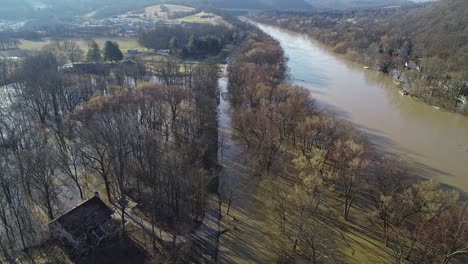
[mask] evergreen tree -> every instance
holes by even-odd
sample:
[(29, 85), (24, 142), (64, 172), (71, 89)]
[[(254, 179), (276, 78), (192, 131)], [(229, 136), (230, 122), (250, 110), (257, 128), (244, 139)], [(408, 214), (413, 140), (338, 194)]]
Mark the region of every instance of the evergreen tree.
[(178, 49), (179, 47), (179, 43), (177, 38), (175, 37), (174, 37), (170, 40), (169, 45), (170, 49)]
[(197, 39), (195, 35), (193, 34), (192, 34), (189, 40), (188, 45), (188, 51), (191, 55), (192, 54), (196, 53), (197, 49)]
[(110, 41), (106, 41), (104, 49), (104, 58), (106, 61), (117, 62), (122, 60), (123, 58), (123, 54), (119, 47), (119, 45), (115, 42)]
[(179, 52), (179, 46), (178, 39), (175, 37), (174, 37), (170, 40), (169, 44), (170, 52), (171, 55), (177, 56)]
[(99, 62), (102, 58), (102, 56), (100, 48), (98, 44), (93, 40), (88, 43), (88, 47), (87, 60), (90, 62), (95, 62), (95, 63)]

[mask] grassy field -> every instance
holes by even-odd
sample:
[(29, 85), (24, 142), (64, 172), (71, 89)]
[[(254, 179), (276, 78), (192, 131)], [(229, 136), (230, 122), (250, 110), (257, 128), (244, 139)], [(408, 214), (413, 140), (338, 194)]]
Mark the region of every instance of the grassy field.
[[(125, 38), (103, 37), (93, 38), (100, 46), (102, 48), (104, 47), (104, 43), (108, 40), (117, 42), (122, 50), (125, 54), (128, 49), (137, 49), (141, 51), (147, 51), (147, 49), (141, 46), (136, 39), (130, 38)], [(19, 48), (23, 50), (33, 51), (35, 50), (39, 50), (43, 48), (48, 45), (52, 44), (56, 40), (48, 39), (42, 39), (44, 40), (38, 41), (21, 40), (21, 44)], [(80, 38), (68, 38), (64, 39), (57, 39), (61, 41), (65, 40), (69, 40), (77, 42), (81, 49), (86, 52), (88, 49), (88, 43), (90, 39)]]
[(168, 18), (170, 14), (181, 12), (191, 12), (195, 9), (194, 8), (185, 6), (177, 5), (171, 5), (168, 4), (164, 5), (160, 5), (152, 6), (145, 8), (145, 12), (141, 15), (146, 15), (146, 17), (167, 18)]
[(215, 25), (226, 24), (226, 22), (223, 18), (212, 13), (200, 12), (200, 13), (178, 19), (175, 21), (181, 22), (194, 23), (211, 24)]
[(123, 17), (133, 17), (150, 18), (156, 20), (162, 20), (168, 23), (182, 23), (180, 22), (191, 23), (214, 24), (216, 25), (221, 24), (226, 24), (226, 21), (221, 17), (212, 13), (206, 12), (200, 12), (196, 14), (190, 15), (181, 18), (175, 19), (169, 19), (170, 15), (176, 13), (189, 13), (195, 10), (194, 8), (186, 6), (174, 5), (157, 5), (148, 7), (143, 10), (139, 11), (134, 11), (121, 15)]

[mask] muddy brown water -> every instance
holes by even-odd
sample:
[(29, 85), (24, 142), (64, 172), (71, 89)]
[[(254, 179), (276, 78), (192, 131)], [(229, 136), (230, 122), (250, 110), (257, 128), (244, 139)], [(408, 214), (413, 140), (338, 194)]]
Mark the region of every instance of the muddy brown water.
[(409, 163), (417, 175), (438, 180), (442, 183), (455, 187), (468, 193), (468, 117), (458, 114), (437, 109), (407, 96), (402, 96), (390, 77), (378, 72), (364, 69), (362, 65), (351, 63), (333, 54), (314, 40), (303, 34), (295, 33), (272, 26), (254, 23), (262, 30), (276, 39), (280, 42), (289, 61), (288, 65), (291, 77), (293, 83), (303, 86), (310, 90), (318, 105), (353, 123), (369, 137), (370, 141), (383, 151), (397, 155)]

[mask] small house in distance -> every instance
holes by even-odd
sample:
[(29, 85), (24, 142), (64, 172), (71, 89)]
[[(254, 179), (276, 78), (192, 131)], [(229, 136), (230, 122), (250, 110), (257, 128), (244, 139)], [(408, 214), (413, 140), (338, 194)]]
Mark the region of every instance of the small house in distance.
[(49, 229), (52, 235), (56, 238), (71, 245), (75, 249), (79, 249), (86, 246), (96, 246), (109, 234), (114, 231), (117, 226), (113, 217), (114, 211), (110, 208), (99, 198), (99, 194), (97, 192), (94, 197), (82, 203), (58, 218), (49, 223)]
[(61, 72), (65, 72), (79, 74), (87, 74), (104, 75), (109, 74), (112, 69), (115, 66), (111, 64), (99, 63), (69, 63), (58, 67), (58, 71)]
[(405, 66), (407, 69), (420, 71), (420, 67), (413, 61), (409, 61), (405, 63)]
[(138, 55), (139, 54), (139, 50), (137, 49), (128, 49), (127, 52), (129, 55)]

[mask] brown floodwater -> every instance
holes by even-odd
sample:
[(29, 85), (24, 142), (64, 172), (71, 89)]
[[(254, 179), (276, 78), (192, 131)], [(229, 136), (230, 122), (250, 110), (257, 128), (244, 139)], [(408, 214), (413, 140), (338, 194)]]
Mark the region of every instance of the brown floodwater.
[(435, 179), (468, 193), (468, 117), (438, 109), (407, 96), (400, 95), (399, 90), (389, 76), (378, 72), (364, 69), (362, 65), (355, 64), (333, 54), (314, 40), (303, 34), (299, 34), (268, 25), (254, 23), (261, 29), (279, 41), (282, 46), (289, 61), (288, 65), (292, 82), (305, 87), (310, 90), (318, 105), (353, 123), (367, 135), (372, 143), (382, 150), (399, 156), (410, 164), (415, 174), (425, 177)]

